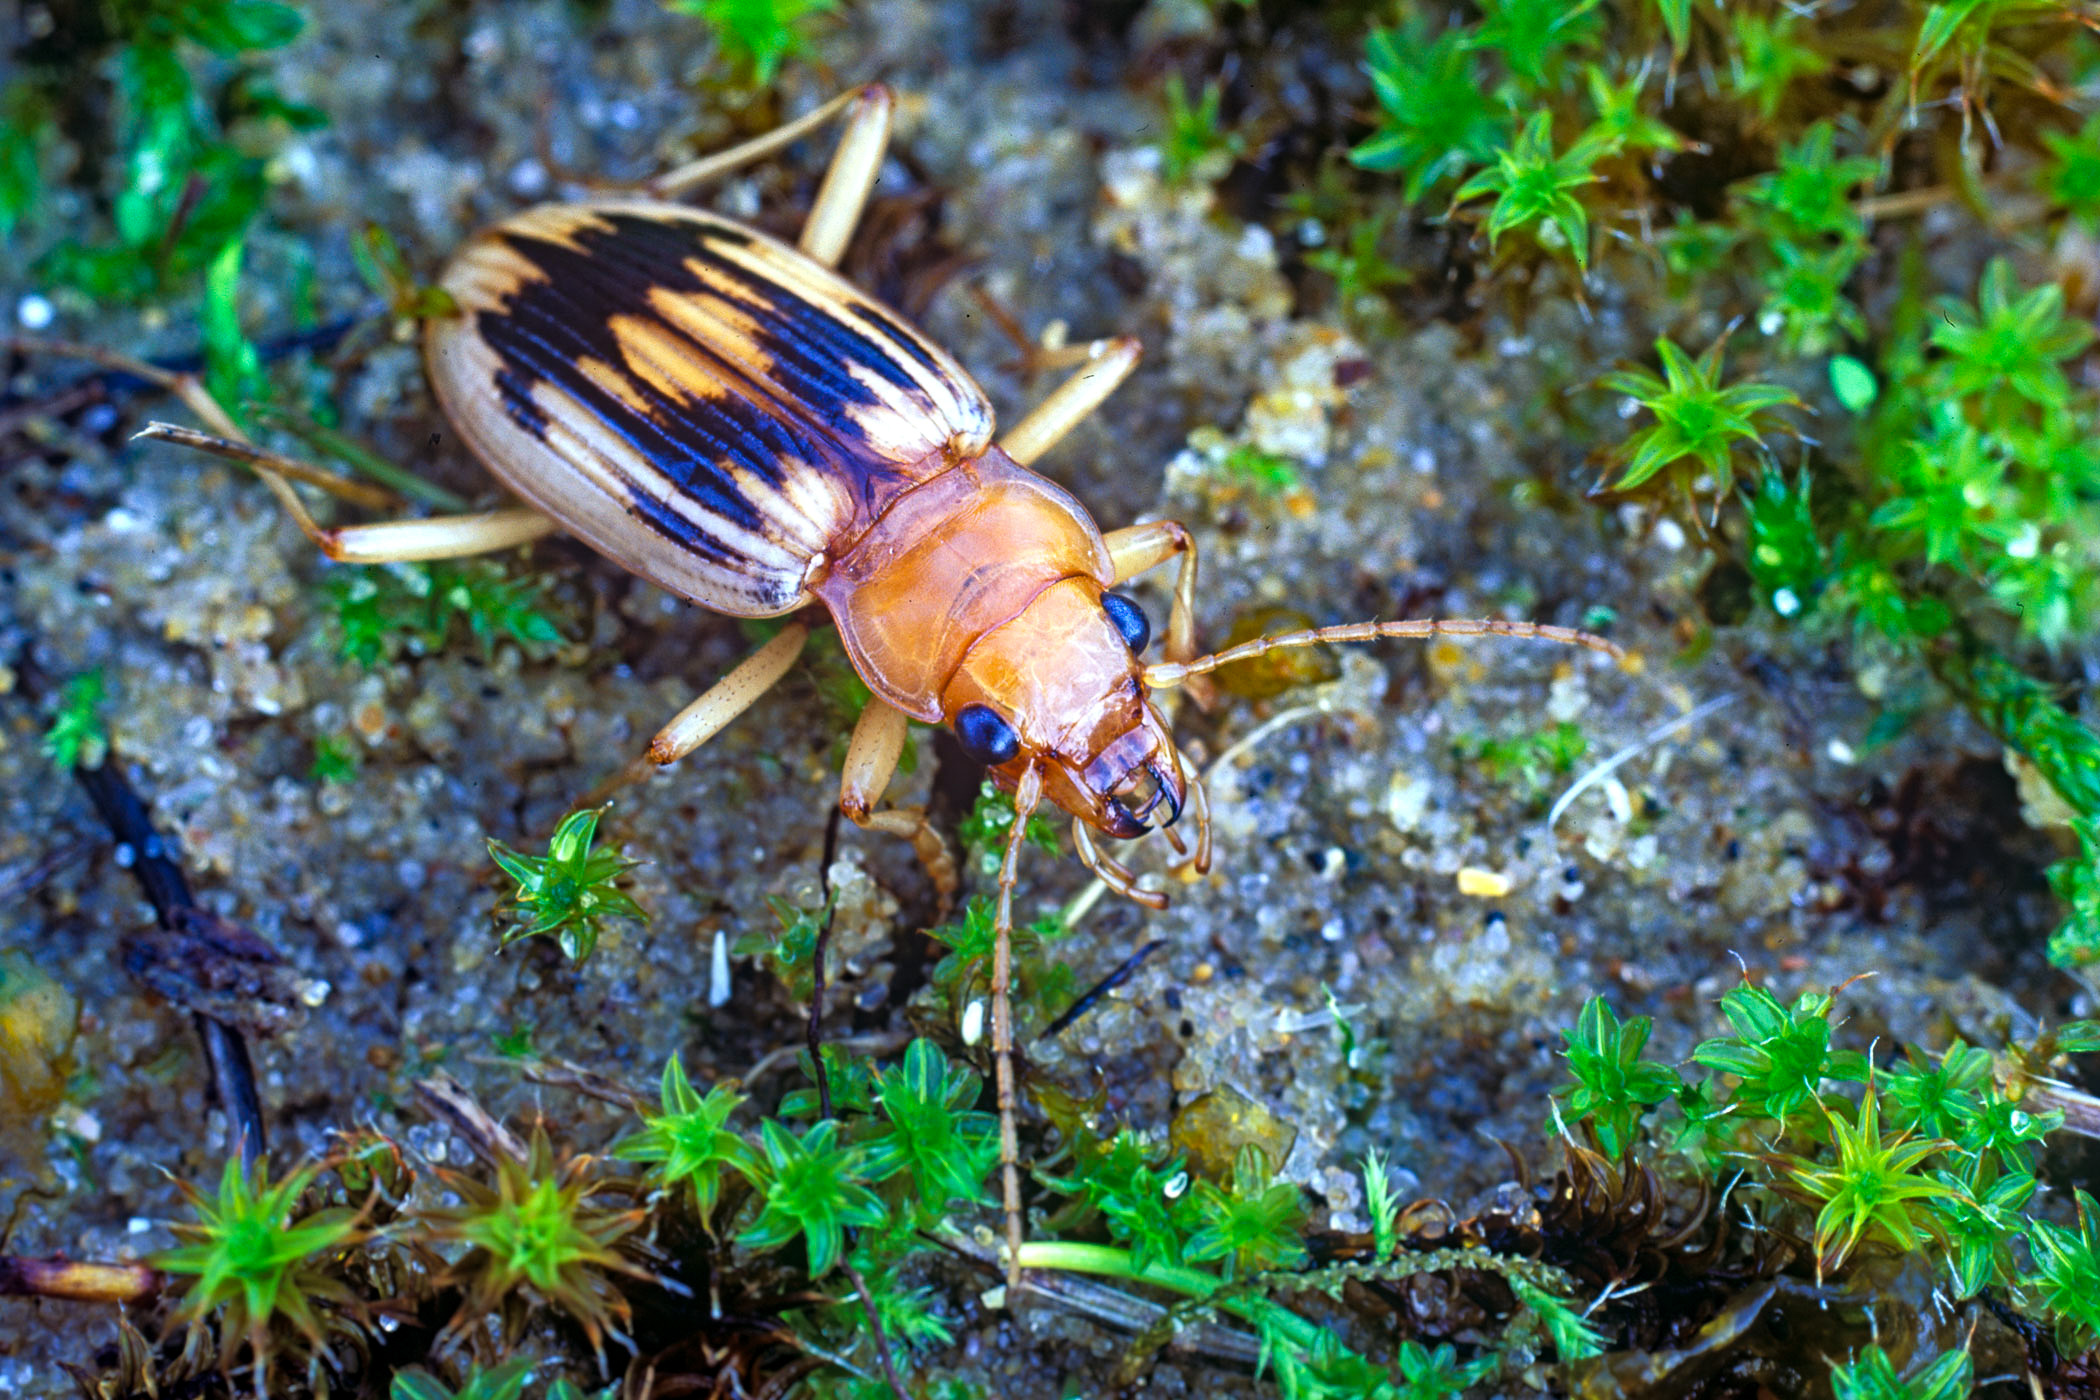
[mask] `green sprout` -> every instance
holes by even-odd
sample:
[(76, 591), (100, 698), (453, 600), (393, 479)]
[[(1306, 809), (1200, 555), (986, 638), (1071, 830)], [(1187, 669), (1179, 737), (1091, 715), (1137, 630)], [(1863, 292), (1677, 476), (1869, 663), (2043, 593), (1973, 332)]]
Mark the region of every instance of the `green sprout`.
[(1826, 1106), (1830, 1139), (1837, 1160), (1825, 1163), (1793, 1158), (1779, 1164), (1785, 1177), (1801, 1194), (1819, 1205), (1815, 1227), (1817, 1279), (1838, 1268), (1863, 1238), (1874, 1238), (1907, 1252), (1919, 1248), (1925, 1239), (1942, 1240), (1944, 1231), (1928, 1207), (1956, 1196), (1951, 1187), (1917, 1170), (1927, 1158), (1956, 1146), (1945, 1139), (1917, 1137), (1909, 1128), (1884, 1135), (1880, 1128), (1878, 1098), (1870, 1081), (1853, 1122)]
[(1567, 153), (1554, 154), (1550, 112), (1539, 111), (1525, 125), (1512, 148), (1496, 150), (1491, 166), (1473, 175), (1454, 195), (1454, 205), (1491, 193), (1497, 196), (1485, 223), (1492, 249), (1503, 233), (1528, 229), (1539, 246), (1550, 251), (1568, 250), (1579, 268), (1586, 270), (1589, 253), (1588, 210), (1572, 192), (1599, 179), (1591, 168), (1600, 151), (1580, 140)]
[(756, 1172), (755, 1156), (741, 1137), (725, 1125), (732, 1114), (747, 1098), (724, 1083), (713, 1086), (704, 1097), (694, 1090), (675, 1052), (667, 1062), (661, 1079), (659, 1114), (642, 1113), (642, 1130), (614, 1146), (611, 1155), (622, 1161), (651, 1164), (648, 1178), (655, 1187), (668, 1191), (690, 1190), (698, 1219), (710, 1225), (722, 1188), (725, 1168), (749, 1178)]
[(805, 51), (813, 32), (813, 22), (837, 11), (837, 0), (664, 0), (669, 10), (698, 17), (712, 30), (721, 53), (757, 88), (770, 88), (783, 63)]
[(1663, 22), (1671, 42), (1673, 66), (1682, 61), (1689, 47), (1694, 0), (1653, 0), (1654, 6)]
[[(98, 301), (135, 303), (193, 277), (227, 256), (262, 210), (268, 188), (265, 153), (230, 139), (226, 126), (246, 118), (265, 118), (279, 128), (310, 129), (326, 123), (321, 113), (282, 99), (238, 61), (245, 55), (284, 47), (299, 36), (304, 22), (296, 8), (268, 0), (225, 0), (207, 5), (143, 0), (107, 8), (97, 40), (111, 61), (80, 63), (97, 88), (110, 82), (119, 118), (105, 157), (117, 166), (111, 206), (114, 240), (93, 242), (69, 237), (50, 250), (35, 267), (45, 282), (69, 286)], [(232, 75), (207, 89), (198, 74), (225, 71)], [(98, 187), (102, 172), (90, 169), (82, 183)]]
[(238, 297), (245, 242), (236, 237), (213, 258), (207, 270), (201, 324), (205, 355), (205, 385), (214, 399), (237, 417), (244, 416), (248, 403), (267, 398), (268, 387), (258, 351), (241, 326)]
[(803, 908), (776, 894), (765, 899), (779, 926), (775, 933), (754, 929), (738, 937), (731, 950), (735, 955), (761, 958), (785, 987), (791, 999), (807, 1003), (814, 995), (818, 941), (836, 909), (835, 891), (817, 908)]
[(1244, 1143), (1235, 1155), (1230, 1188), (1202, 1179), (1195, 1183), (1195, 1216), (1198, 1223), (1186, 1243), (1185, 1258), (1190, 1264), (1222, 1259), (1227, 1278), (1244, 1276), (1264, 1269), (1294, 1265), (1304, 1257), (1303, 1234), (1307, 1216), (1302, 1191), (1296, 1184), (1273, 1182), (1268, 1156), (1258, 1145)]
[(1869, 1345), (1850, 1363), (1833, 1363), (1829, 1374), (1834, 1400), (1965, 1400), (1972, 1392), (1974, 1381), (1972, 1360), (1966, 1348), (1946, 1352), (1908, 1377), (1901, 1375), (1885, 1351), (1879, 1345)]
[(1221, 475), (1227, 480), (1250, 486), (1258, 495), (1271, 496), (1286, 495), (1300, 488), (1301, 480), (1296, 463), (1289, 457), (1263, 450), (1251, 443), (1241, 443), (1231, 448), (1218, 464)]
[[(981, 874), (989, 877), (997, 874), (1003, 859), (1006, 842), (1016, 816), (1012, 796), (987, 779), (980, 786), (978, 797), (971, 810), (957, 825), (957, 837), (966, 850), (972, 853)], [(1059, 830), (1049, 819), (1032, 813), (1025, 836), (1027, 842), (1052, 855), (1059, 854)]]
[(1935, 385), (1948, 395), (1973, 398), (1988, 420), (2020, 417), (2024, 404), (2057, 413), (2068, 400), (2070, 387), (2060, 363), (2081, 354), (2095, 339), (2093, 328), (2066, 316), (2062, 289), (2051, 281), (2020, 295), (2008, 260), (1994, 258), (1983, 274), (1974, 311), (1958, 298), (1941, 300), (1929, 342), (1945, 354), (1934, 370)]
[(1636, 488), (1666, 469), (1687, 464), (1703, 469), (1721, 489), (1734, 478), (1734, 456), (1742, 446), (1762, 447), (1762, 434), (1773, 426), (1768, 416), (1773, 408), (1801, 406), (1796, 395), (1777, 385), (1752, 382), (1723, 387), (1720, 381), (1722, 344), (1718, 341), (1695, 361), (1666, 336), (1655, 342), (1665, 377), (1638, 370), (1613, 371), (1599, 378), (1600, 387), (1629, 397), (1657, 419), (1632, 437), (1614, 453), (1623, 467), (1608, 489), (1621, 492)]
[(1985, 1288), (2014, 1278), (2012, 1243), (2028, 1225), (2023, 1210), (2040, 1185), (2033, 1176), (2020, 1171), (1998, 1176), (1979, 1191), (1975, 1178), (1990, 1175), (1985, 1162), (1972, 1160), (1962, 1177), (1941, 1169), (1933, 1174), (1950, 1192), (1932, 1206), (1944, 1232), (1949, 1273), (1958, 1298), (1975, 1298)]
[(879, 1181), (908, 1168), (920, 1209), (937, 1217), (950, 1202), (975, 1203), (981, 1199), (985, 1181), (997, 1157), (996, 1119), (973, 1108), (980, 1094), (980, 1078), (964, 1066), (950, 1066), (942, 1052), (930, 1041), (919, 1037), (910, 1043), (900, 1065), (875, 1074), (875, 1095), (886, 1125), (866, 1142), (864, 1164), (869, 1179)]
[(1191, 1226), (1189, 1176), (1180, 1158), (1167, 1159), (1140, 1135), (1125, 1127), (1106, 1143), (1085, 1143), (1075, 1155), (1073, 1176), (1062, 1179), (1043, 1177), (1044, 1184), (1061, 1194), (1078, 1199), (1102, 1215), (1112, 1237), (1127, 1244), (1135, 1268), (1140, 1271), (1160, 1265), (1180, 1265), (1184, 1241)]
[(1825, 584), (1827, 564), (1812, 512), (1811, 478), (1804, 468), (1791, 481), (1775, 467), (1766, 465), (1755, 492), (1744, 491), (1749, 529), (1748, 567), (1760, 596), (1780, 618), (1794, 620), (1812, 609)]
[(1575, 1361), (1600, 1354), (1604, 1350), (1602, 1334), (1588, 1322), (1584, 1312), (1568, 1300), (1521, 1277), (1511, 1276), (1508, 1281), (1518, 1300), (1536, 1316), (1562, 1361)]
[[(1746, 983), (1722, 995), (1720, 1006), (1736, 1034), (1704, 1041), (1693, 1052), (1694, 1061), (1704, 1067), (1736, 1076), (1739, 1082), (1731, 1098), (1739, 1111), (1786, 1124), (1809, 1107), (1826, 1105), (1821, 1085), (1827, 1080), (1864, 1083), (1869, 1079), (1867, 1062), (1860, 1052), (1830, 1048), (1832, 996), (1806, 991), (1789, 1007), (1764, 989)], [(1812, 1120), (1793, 1125), (1813, 1129)]]
[(68, 772), (79, 768), (98, 769), (107, 755), (110, 741), (101, 715), (108, 699), (103, 672), (98, 668), (73, 676), (63, 686), (42, 744), (43, 753), (57, 768)]
[(563, 644), (562, 633), (547, 608), (545, 578), (511, 576), (502, 565), (488, 559), (456, 562), (405, 563), (330, 571), (324, 582), (332, 601), (342, 657), (368, 669), (402, 654), (427, 655), (441, 652), (461, 625), (479, 644), (486, 658), (498, 640), (507, 637), (531, 655), (544, 654)]
[(1795, 17), (1782, 10), (1769, 18), (1752, 11), (1736, 8), (1728, 13), (1731, 30), (1730, 61), (1731, 84), (1737, 94), (1750, 99), (1763, 122), (1773, 121), (1787, 92), (1797, 82), (1818, 76), (1829, 69), (1829, 61), (1813, 47), (1798, 40)]
[(1854, 191), (1880, 176), (1881, 162), (1862, 156), (1840, 158), (1836, 153), (1837, 130), (1830, 122), (1819, 122), (1781, 152), (1776, 169), (1733, 186), (1731, 192), (1745, 208), (1746, 221), (1771, 240), (1790, 240), (1806, 247), (1820, 246), (1829, 239), (1852, 242), (1865, 238), (1866, 221), (1853, 202)]
[(344, 785), (355, 781), (361, 768), (361, 753), (355, 741), (345, 736), (319, 735), (312, 740), (313, 757), (307, 776), (316, 783)]
[(1399, 1379), (1398, 1400), (1458, 1400), (1469, 1388), (1481, 1384), (1494, 1374), (1501, 1362), (1493, 1353), (1461, 1363), (1453, 1346), (1441, 1342), (1433, 1350), (1410, 1338), (1402, 1341), (1394, 1357)]
[(1350, 152), (1351, 161), (1364, 170), (1400, 173), (1404, 178), (1403, 196), (1409, 204), (1418, 202), (1435, 186), (1462, 173), (1466, 168), (1493, 160), (1502, 143), (1506, 119), (1491, 100), (1464, 29), (1445, 27), (1431, 39), (1429, 32), (1436, 22), (1411, 8), (1401, 29), (1374, 29), (1366, 41), (1366, 69), (1382, 114), (1377, 132)]
[(1481, 23), (1467, 41), (1472, 50), (1497, 54), (1521, 94), (1542, 94), (1557, 87), (1559, 75), (1569, 55), (1594, 43), (1601, 29), (1598, 0), (1480, 0)]
[[(988, 977), (996, 942), (994, 900), (979, 896), (966, 903), (961, 923), (938, 926), (928, 931), (932, 939), (948, 948), (929, 976), (930, 984), (947, 998), (950, 1006), (959, 1010)], [(1014, 928), (1010, 944), (1017, 1016), (1022, 1008), (1049, 1006), (1069, 997), (1077, 987), (1071, 965), (1045, 955), (1045, 949), (1068, 932), (1054, 914)]]
[(531, 1023), (521, 1022), (514, 1025), (509, 1031), (497, 1033), (491, 1036), (491, 1047), (497, 1056), (505, 1060), (526, 1061), (537, 1059), (540, 1053), (535, 1044), (536, 1029)]
[(528, 856), (492, 838), (486, 842), (490, 855), (515, 884), (506, 902), (512, 907), (512, 925), (502, 933), (502, 946), (536, 935), (554, 936), (569, 960), (581, 963), (596, 949), (601, 921), (607, 918), (626, 918), (646, 921), (647, 915), (630, 896), (614, 887), (620, 876), (639, 863), (610, 850), (591, 850), (597, 822), (606, 807), (569, 813), (557, 826), (545, 857)]
[(643, 1222), (644, 1210), (611, 1211), (592, 1207), (590, 1201), (603, 1188), (593, 1175), (594, 1158), (576, 1154), (558, 1167), (544, 1129), (535, 1127), (525, 1159), (504, 1156), (496, 1162), (493, 1183), (440, 1167), (438, 1177), (459, 1199), (458, 1204), (426, 1208), (412, 1219), (419, 1239), (466, 1249), (439, 1278), (439, 1286), (462, 1289), (462, 1303), (447, 1332), (462, 1336), (495, 1314), (505, 1317), (507, 1330), (522, 1325), (523, 1310), (503, 1306), (512, 1299), (533, 1297), (570, 1315), (602, 1360), (605, 1336), (618, 1338), (631, 1310), (609, 1276), (652, 1277), (621, 1254), (615, 1246)]
[(1953, 1138), (1982, 1113), (1983, 1096), (1991, 1090), (1991, 1055), (1955, 1039), (1936, 1065), (1924, 1051), (1911, 1046), (1905, 1058), (1886, 1070), (1883, 1093), (1889, 1103), (1891, 1123), (1897, 1128), (1919, 1132), (1927, 1137)]
[(390, 1383), (389, 1400), (521, 1400), (525, 1384), (531, 1379), (535, 1363), (526, 1359), (515, 1359), (485, 1368), (477, 1366), (471, 1369), (456, 1389), (448, 1387), (439, 1379), (420, 1367), (414, 1367), (395, 1373)]
[(1169, 75), (1165, 88), (1167, 130), (1159, 145), (1162, 158), (1162, 176), (1170, 185), (1206, 181), (1223, 175), (1244, 144), (1239, 134), (1223, 129), (1220, 116), (1223, 81), (1206, 84), (1198, 100), (1192, 104), (1179, 73)]
[(1849, 338), (1865, 339), (1869, 329), (1860, 308), (1842, 291), (1845, 285), (1866, 254), (1864, 243), (1850, 242), (1819, 250), (1805, 250), (1782, 238), (1769, 245), (1773, 260), (1764, 268), (1763, 283), (1767, 293), (1756, 320), (1766, 334), (1777, 335), (1784, 353), (1801, 358), (1821, 358)]
[(2070, 1354), (2079, 1354), (2100, 1337), (2100, 1206), (2082, 1189), (2075, 1189), (2076, 1229), (2068, 1228), (2043, 1220), (2030, 1220), (2027, 1238), (2035, 1272), (2022, 1281), (2032, 1287), (2058, 1319), (2059, 1337)]
[(457, 302), (441, 287), (419, 283), (394, 238), (380, 225), (369, 222), (351, 242), (351, 250), (358, 273), (370, 288), (387, 300), (390, 313), (397, 322), (435, 319), (458, 314)]
[(2065, 908), (2065, 919), (2051, 935), (2048, 946), (2050, 961), (2061, 967), (2081, 967), (2100, 961), (2100, 818), (2084, 816), (2073, 818), (2072, 827), (2080, 847), (2077, 855), (2049, 866), (2047, 873), (2052, 890)]
[[(1351, 222), (1339, 238), (1306, 254), (1305, 265), (1333, 279), (1335, 306), (1347, 317), (1376, 320), (1385, 292), (1408, 285), (1413, 276), (1389, 260), (1381, 248), (1390, 219), (1385, 212), (1374, 212)], [(1262, 484), (1259, 472), (1254, 483), (1258, 490)]]
[(1652, 1108), (1674, 1097), (1682, 1081), (1671, 1067), (1640, 1058), (1652, 1030), (1652, 1019), (1643, 1015), (1622, 1023), (1602, 997), (1593, 997), (1581, 1008), (1575, 1028), (1561, 1032), (1568, 1045), (1564, 1052), (1574, 1084), (1555, 1091), (1575, 1121), (1593, 1123), (1601, 1150), (1614, 1160), (1623, 1160), (1633, 1146), (1640, 1119)]
[(1914, 109), (1921, 91), (1929, 92), (1951, 64), (1959, 85), (1965, 128), (1972, 113), (1983, 106), (1993, 76), (2000, 72), (2019, 73), (2032, 71), (2016, 48), (1998, 43), (1998, 32), (2008, 26), (2063, 19), (2069, 14), (2061, 0), (1941, 0), (1926, 7), (1909, 59), (1909, 95)]
[(1398, 1245), (1400, 1205), (1391, 1193), (1391, 1183), (1388, 1177), (1388, 1163), (1382, 1153), (1373, 1148), (1364, 1158), (1360, 1169), (1365, 1189), (1366, 1209), (1371, 1222), (1375, 1257), (1381, 1260), (1391, 1257)]
[(1458, 740), (1453, 749), (1461, 757), (1478, 763), (1486, 774), (1496, 782), (1514, 784), (1535, 796), (1541, 793), (1550, 778), (1567, 775), (1588, 751), (1588, 739), (1578, 724), (1564, 720), (1539, 731), (1506, 737), (1471, 736)]
[(761, 1123), (762, 1158), (756, 1161), (753, 1179), (764, 1205), (757, 1219), (736, 1238), (743, 1247), (760, 1252), (776, 1249), (800, 1237), (806, 1244), (809, 1277), (822, 1278), (840, 1261), (846, 1228), (878, 1226), (887, 1216), (882, 1202), (868, 1187), (869, 1176), (863, 1150), (838, 1141), (842, 1129), (836, 1118), (815, 1123), (799, 1138), (775, 1119)]
[(2074, 134), (2055, 132), (2044, 133), (2042, 139), (2051, 156), (2040, 172), (2040, 189), (2062, 213), (2083, 223), (2090, 230), (2100, 229), (2100, 112), (2089, 114), (2079, 131)]
[(1685, 138), (1659, 118), (1644, 111), (1641, 104), (1649, 72), (1645, 66), (1627, 76), (1624, 82), (1615, 86), (1605, 68), (1592, 64), (1586, 69), (1585, 79), (1595, 115), (1575, 145), (1601, 159), (1639, 152), (1673, 152), (1685, 149)]
[(326, 1327), (316, 1302), (347, 1310), (357, 1305), (346, 1287), (323, 1268), (323, 1260), (344, 1251), (360, 1234), (356, 1213), (344, 1206), (301, 1212), (298, 1205), (320, 1170), (316, 1165), (301, 1166), (273, 1184), (264, 1158), (247, 1170), (237, 1156), (227, 1161), (214, 1196), (178, 1179), (176, 1183), (197, 1219), (170, 1226), (181, 1244), (152, 1257), (155, 1268), (191, 1279), (174, 1319), (196, 1331), (213, 1312), (224, 1308), (223, 1331), (246, 1340), (256, 1359), (259, 1383), (268, 1366), (270, 1328), (279, 1317), (289, 1323), (319, 1354), (327, 1354)]

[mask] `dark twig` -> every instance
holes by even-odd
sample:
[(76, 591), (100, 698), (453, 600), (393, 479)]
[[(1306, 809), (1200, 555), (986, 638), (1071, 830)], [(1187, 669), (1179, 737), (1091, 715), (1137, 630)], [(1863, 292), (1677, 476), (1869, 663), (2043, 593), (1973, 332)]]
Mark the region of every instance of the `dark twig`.
[[(0, 349), (26, 355), (56, 355), (87, 360), (104, 366), (103, 370), (62, 387), (56, 394), (72, 394), (92, 385), (108, 397), (167, 389), (178, 376), (203, 372), (207, 360), (201, 349), (144, 363), (128, 356), (114, 356), (100, 347), (53, 338), (26, 336), (0, 336)], [(257, 345), (258, 357), (265, 365), (303, 351), (324, 351), (332, 348), (359, 324), (384, 310), (377, 303), (313, 328), (273, 338)]]
[(824, 1010), (826, 961), (835, 915), (829, 872), (836, 854), (842, 811), (834, 805), (827, 823), (820, 869), (820, 893), (823, 900), (823, 921), (814, 940), (813, 959), (813, 989), (807, 1031), (807, 1043), (812, 1062), (818, 1098), (820, 1120), (828, 1120), (834, 1115), (827, 1071), (822, 1058), (821, 1024)]
[(853, 1284), (870, 1326), (882, 1371), (888, 1385), (896, 1400), (912, 1400), (895, 1367), (886, 1333), (871, 1293), (862, 1275), (850, 1260), (841, 1256), (840, 1266)]
[(495, 1167), (506, 1159), (522, 1163), (530, 1156), (526, 1144), (485, 1110), (468, 1090), (449, 1074), (441, 1070), (431, 1076), (414, 1082), (414, 1089), (428, 1112), (467, 1141), (484, 1161)]
[(95, 848), (95, 842), (84, 839), (65, 843), (32, 862), (0, 875), (0, 904), (9, 905), (37, 889), (61, 870), (90, 854)]
[[(129, 867), (154, 908), (159, 925), (169, 931), (181, 931), (198, 910), (185, 877), (163, 838), (153, 827), (145, 806), (123, 775), (121, 762), (113, 755), (97, 768), (76, 767), (74, 773), (121, 849), (129, 848), (133, 858)], [(229, 1121), (229, 1150), (251, 1169), (266, 1147), (264, 1121), (247, 1044), (237, 1029), (199, 1012), (192, 1016), (205, 1048), (213, 1082)]]
[(1155, 939), (1144, 945), (1093, 987), (1079, 996), (1067, 1009), (1044, 1028), (1034, 1039), (1042, 1040), (1056, 1036), (1090, 1011), (1104, 996), (1130, 979), (1150, 957), (1168, 945), (1166, 939)]

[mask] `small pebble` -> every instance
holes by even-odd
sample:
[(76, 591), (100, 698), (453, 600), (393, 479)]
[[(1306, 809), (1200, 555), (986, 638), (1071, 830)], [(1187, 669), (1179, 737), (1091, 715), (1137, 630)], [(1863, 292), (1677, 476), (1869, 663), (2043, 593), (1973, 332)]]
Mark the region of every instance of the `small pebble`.
[(1504, 874), (1476, 867), (1467, 866), (1460, 869), (1457, 874), (1457, 886), (1460, 893), (1471, 897), (1486, 898), (1500, 898), (1506, 896), (1512, 888), (1512, 881)]

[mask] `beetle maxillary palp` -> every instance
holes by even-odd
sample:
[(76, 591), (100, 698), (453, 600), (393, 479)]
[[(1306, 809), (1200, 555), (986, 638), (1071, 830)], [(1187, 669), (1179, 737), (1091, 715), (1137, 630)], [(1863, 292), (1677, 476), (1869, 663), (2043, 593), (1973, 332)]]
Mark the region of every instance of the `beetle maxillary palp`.
[(1082, 862), (1106, 885), (1114, 892), (1155, 911), (1165, 910), (1170, 901), (1163, 892), (1139, 888), (1135, 873), (1096, 846), (1085, 819), (1074, 816), (1072, 829), (1075, 847)]

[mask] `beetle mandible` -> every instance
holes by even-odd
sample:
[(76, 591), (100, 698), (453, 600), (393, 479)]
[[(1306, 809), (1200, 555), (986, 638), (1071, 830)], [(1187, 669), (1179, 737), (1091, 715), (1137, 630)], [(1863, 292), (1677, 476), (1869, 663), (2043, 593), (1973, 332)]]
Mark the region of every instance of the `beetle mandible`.
[[(1167, 834), (1200, 872), (1210, 864), (1209, 822), (1201, 783), (1185, 769), (1153, 693), (1275, 648), (1383, 637), (1502, 634), (1619, 650), (1573, 628), (1489, 619), (1368, 622), (1294, 632), (1199, 656), (1194, 643), (1195, 546), (1184, 527), (1166, 520), (1103, 533), (1072, 495), (1029, 469), (1131, 373), (1141, 347), (1127, 336), (1083, 346), (1078, 371), (998, 439), (986, 396), (946, 352), (833, 271), (868, 199), (887, 144), (894, 98), (877, 84), (846, 93), (766, 135), (659, 176), (636, 198), (531, 207), (473, 236), (440, 278), (458, 311), (427, 322), (425, 360), (441, 408), (486, 468), (526, 505), (474, 515), (326, 528), (316, 522), (268, 455), (238, 442), (156, 422), (141, 433), (236, 457), (254, 467), (306, 535), (333, 560), (366, 563), (461, 558), (566, 531), (649, 582), (718, 612), (756, 619), (824, 604), (872, 697), (849, 740), (839, 805), (858, 825), (909, 837), (935, 872), (948, 857), (920, 808), (879, 808), (912, 720), (943, 723), (1014, 797), (1016, 812), (999, 878), (991, 1008), (1010, 1279), (1017, 1279), (1021, 1230), (1014, 1104), (1008, 939), (1021, 833), (1043, 800), (1069, 812), (1078, 855), (1111, 888), (1156, 909), (1167, 902), (1096, 845), (1092, 832), (1128, 839), (1193, 815), (1193, 851)], [(728, 218), (669, 202), (702, 182), (772, 153), (836, 118), (844, 133), (794, 248)], [(636, 768), (668, 765), (699, 747), (788, 672), (812, 629), (791, 622), (658, 731)], [(1116, 585), (1172, 559), (1179, 562), (1160, 663), (1143, 663), (1151, 628)]]

